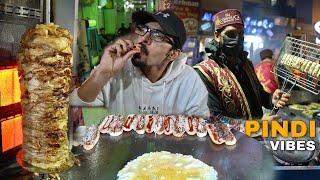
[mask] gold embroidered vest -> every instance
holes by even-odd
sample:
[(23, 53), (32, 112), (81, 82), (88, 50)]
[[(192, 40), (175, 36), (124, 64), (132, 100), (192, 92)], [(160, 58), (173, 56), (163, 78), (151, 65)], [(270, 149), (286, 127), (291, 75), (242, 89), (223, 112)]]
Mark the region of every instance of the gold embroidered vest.
[[(211, 59), (207, 59), (194, 67), (194, 68), (199, 70), (207, 79), (212, 85), (215, 95), (219, 98), (220, 104), (226, 114), (223, 115), (230, 117), (240, 117), (248, 119), (252, 119), (250, 108), (248, 101), (238, 81), (232, 72), (224, 64), (220, 65)], [(251, 62), (247, 60), (247, 61), (243, 63), (243, 68), (245, 72), (249, 78), (254, 90), (259, 105), (261, 105), (260, 95), (258, 89), (257, 91), (256, 82), (259, 82), (256, 76)]]

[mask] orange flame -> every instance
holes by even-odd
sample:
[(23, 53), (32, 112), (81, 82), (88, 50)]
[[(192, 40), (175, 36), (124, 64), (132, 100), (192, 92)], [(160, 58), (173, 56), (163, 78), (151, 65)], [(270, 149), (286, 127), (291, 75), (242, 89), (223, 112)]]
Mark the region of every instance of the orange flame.
[[(19, 79), (18, 73), (18, 69), (16, 67), (11, 69), (6, 69), (0, 70), (0, 107), (10, 105), (15, 103), (19, 103), (21, 100), (21, 95)], [(2, 152), (4, 152), (18, 146), (22, 144), (23, 137), (22, 132), (22, 116), (18, 116), (7, 120), (1, 121), (0, 122), (1, 138), (0, 136), (2, 143)]]
[(17, 103), (21, 101), (21, 94), (19, 80), (18, 72), (17, 68), (11, 68), (13, 69), (8, 69), (0, 70), (0, 106), (6, 106), (12, 104)]
[(12, 119), (1, 122), (2, 140), (2, 152), (4, 152), (18, 146), (22, 144), (23, 139), (22, 130), (22, 116), (17, 116), (19, 117), (12, 118)]

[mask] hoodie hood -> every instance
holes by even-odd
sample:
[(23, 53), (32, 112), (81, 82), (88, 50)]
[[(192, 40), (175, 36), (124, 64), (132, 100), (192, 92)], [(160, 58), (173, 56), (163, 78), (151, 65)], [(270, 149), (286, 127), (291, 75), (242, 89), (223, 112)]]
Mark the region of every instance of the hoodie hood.
[(168, 68), (167, 71), (163, 77), (158, 81), (153, 84), (162, 84), (165, 80), (165, 82), (169, 82), (173, 80), (184, 70), (186, 66), (185, 65), (187, 60), (187, 56), (183, 53), (183, 54), (179, 56), (176, 60), (171, 63)]
[(141, 79), (141, 105), (144, 106), (145, 104), (145, 99), (149, 99), (146, 96), (151, 93), (145, 92), (145, 88), (151, 87), (156, 89), (160, 88), (161, 90), (161, 95), (159, 94), (161, 98), (160, 110), (161, 114), (164, 114), (164, 109), (165, 109), (164, 105), (165, 97), (167, 94), (167, 85), (169, 84), (181, 74), (186, 67), (185, 64), (187, 60), (187, 57), (183, 52), (178, 58), (171, 63), (169, 65), (164, 75), (161, 79), (154, 83), (153, 83), (148, 79), (146, 78), (140, 68), (133, 66), (131, 62), (130, 64), (131, 64), (138, 79)]

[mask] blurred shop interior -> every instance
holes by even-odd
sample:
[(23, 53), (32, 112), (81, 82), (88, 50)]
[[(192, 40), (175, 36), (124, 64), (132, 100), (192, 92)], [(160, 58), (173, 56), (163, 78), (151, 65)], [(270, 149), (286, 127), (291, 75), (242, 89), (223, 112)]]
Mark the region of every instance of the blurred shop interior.
[[(78, 13), (80, 37), (78, 37), (78, 41), (80, 53), (80, 59), (84, 58), (89, 60), (89, 62), (83, 63), (79, 70), (85, 76), (88, 71), (99, 62), (99, 54), (104, 46), (112, 41), (117, 37), (130, 32), (131, 26), (131, 15), (133, 11), (140, 10), (145, 10), (151, 12), (168, 8), (172, 9), (183, 19), (187, 32), (188, 38), (182, 50), (189, 55), (188, 64), (192, 65), (196, 64), (203, 59), (204, 44), (212, 39), (214, 27), (212, 23), (216, 12), (228, 8), (234, 8), (238, 9), (242, 12), (245, 25), (245, 40), (244, 49), (249, 53), (249, 57), (253, 64), (260, 62), (259, 52), (265, 48), (269, 48), (275, 52), (279, 51), (284, 38), (288, 35), (311, 42), (316, 42), (316, 34), (313, 26), (319, 19), (319, 12), (316, 8), (320, 6), (320, 1), (312, 0), (299, 1), (295, 0), (241, 0), (237, 1), (227, 0), (223, 1), (213, 0), (132, 0), (80, 0)], [(99, 36), (103, 38), (103, 41)]]

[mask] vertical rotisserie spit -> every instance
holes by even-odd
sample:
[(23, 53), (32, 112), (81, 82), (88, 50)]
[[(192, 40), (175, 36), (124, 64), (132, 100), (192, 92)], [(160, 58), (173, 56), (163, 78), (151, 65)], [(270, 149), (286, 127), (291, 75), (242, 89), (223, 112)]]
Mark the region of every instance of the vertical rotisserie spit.
[(67, 128), (68, 118), (68, 109), (69, 103), (68, 98), (68, 94), (70, 90), (72, 51), (72, 38), (69, 31), (54, 24), (39, 24), (34, 28), (27, 31), (23, 36), (21, 42), (21, 49), (19, 53), (19, 64), (21, 79), (23, 122), (23, 161), (27, 164), (37, 168), (51, 172), (58, 172), (71, 164), (71, 159), (70, 150), (68, 146)]

